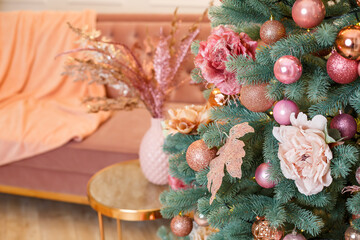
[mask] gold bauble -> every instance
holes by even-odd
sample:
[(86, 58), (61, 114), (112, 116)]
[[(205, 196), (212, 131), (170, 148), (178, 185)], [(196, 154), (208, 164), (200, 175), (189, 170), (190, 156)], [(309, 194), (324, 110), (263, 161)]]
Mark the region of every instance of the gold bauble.
[(226, 101), (226, 95), (223, 94), (218, 88), (214, 88), (211, 92), (209, 97), (208, 102), (212, 107), (221, 106), (225, 105)]
[(355, 60), (360, 60), (360, 26), (356, 25), (352, 25), (344, 28), (339, 32), (336, 38), (335, 43), (336, 51), (342, 56), (348, 59)]

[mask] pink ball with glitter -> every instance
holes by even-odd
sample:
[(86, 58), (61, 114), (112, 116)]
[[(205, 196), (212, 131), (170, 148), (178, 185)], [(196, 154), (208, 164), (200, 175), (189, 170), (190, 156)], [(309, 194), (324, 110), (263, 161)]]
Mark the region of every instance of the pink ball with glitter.
[(325, 7), (322, 1), (320, 0), (297, 0), (294, 4), (292, 8), (292, 17), (296, 24), (303, 28), (311, 28), (315, 27), (320, 24), (323, 20), (325, 16), (326, 12)]
[(287, 234), (283, 239), (284, 240), (306, 240), (306, 239), (302, 234), (292, 233), (291, 234)]
[(268, 169), (270, 168), (270, 164), (268, 163), (261, 163), (257, 168), (255, 174), (255, 179), (256, 181), (261, 187), (266, 188), (272, 188), (277, 185), (276, 184), (276, 183), (270, 180), (269, 177)]
[(358, 74), (360, 77), (360, 64), (358, 64)]
[(359, 63), (355, 60), (351, 60), (343, 57), (339, 54), (337, 52), (333, 52), (331, 56), (329, 58), (327, 62), (327, 72), (331, 79), (336, 82), (342, 84), (346, 84), (350, 83), (354, 81), (359, 77), (358, 68)]
[(295, 102), (294, 102), (290, 100), (282, 100), (278, 102), (277, 102), (274, 107), (273, 112), (274, 119), (280, 124), (283, 125), (288, 125), (292, 122), (290, 122), (290, 117), (291, 113), (295, 113), (296, 116), (299, 112), (299, 109)]
[(281, 57), (275, 62), (274, 69), (274, 74), (276, 78), (276, 79), (285, 84), (290, 84), (296, 82), (301, 77), (302, 73), (302, 65), (299, 59), (293, 56), (289, 55), (286, 55)]

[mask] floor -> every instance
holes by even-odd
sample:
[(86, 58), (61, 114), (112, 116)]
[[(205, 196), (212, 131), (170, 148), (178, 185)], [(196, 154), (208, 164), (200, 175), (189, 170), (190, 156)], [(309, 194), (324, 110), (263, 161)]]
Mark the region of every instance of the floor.
[[(0, 239), (3, 240), (100, 240), (98, 226), (97, 213), (88, 206), (31, 198), (10, 195), (4, 194), (0, 194)], [(162, 225), (169, 224), (169, 221), (160, 219), (160, 220), (141, 222), (128, 222), (122, 221), (122, 232), (123, 240), (158, 240), (156, 233), (157, 229)], [(105, 240), (113, 240), (117, 239), (116, 226), (116, 220), (104, 217), (105, 235)]]

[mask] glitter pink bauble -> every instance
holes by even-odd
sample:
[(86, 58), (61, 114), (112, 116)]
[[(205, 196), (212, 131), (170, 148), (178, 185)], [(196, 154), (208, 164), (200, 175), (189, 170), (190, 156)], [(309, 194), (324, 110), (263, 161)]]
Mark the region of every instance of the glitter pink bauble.
[(299, 112), (299, 109), (295, 102), (294, 102), (290, 100), (282, 100), (278, 102), (277, 102), (274, 107), (273, 112), (274, 119), (280, 124), (283, 125), (288, 125), (291, 123), (290, 120), (290, 114), (294, 112), (296, 117)]
[(270, 166), (269, 163), (261, 163), (257, 168), (255, 174), (255, 179), (256, 181), (261, 187), (266, 188), (272, 188), (277, 185), (275, 183), (269, 179), (268, 168), (269, 170)]
[(276, 61), (276, 62), (274, 66), (274, 72), (276, 79), (285, 84), (290, 84), (296, 82), (301, 77), (302, 73), (302, 65), (298, 58), (295, 57), (290, 55), (286, 55), (281, 57)]
[(292, 233), (291, 234), (287, 234), (283, 239), (284, 240), (306, 240), (306, 239), (302, 234)]
[(360, 184), (360, 167), (358, 168), (357, 168), (355, 176), (356, 177), (356, 181)]
[(348, 114), (343, 113), (338, 115), (333, 118), (330, 124), (330, 128), (337, 129), (340, 133), (344, 140), (347, 140), (353, 137), (356, 133), (357, 129), (357, 125), (355, 120), (352, 116)]
[(354, 81), (358, 78), (359, 75), (358, 70), (358, 62), (354, 60), (346, 59), (336, 52), (333, 52), (331, 56), (329, 58), (327, 62), (327, 72), (331, 79), (336, 82), (341, 84), (345, 84), (350, 83)]
[(360, 64), (358, 64), (358, 75), (360, 75)]
[(320, 0), (297, 0), (294, 4), (292, 8), (292, 17), (296, 24), (303, 28), (311, 28), (315, 27), (320, 24), (323, 20), (325, 16), (326, 12), (325, 7), (322, 1)]

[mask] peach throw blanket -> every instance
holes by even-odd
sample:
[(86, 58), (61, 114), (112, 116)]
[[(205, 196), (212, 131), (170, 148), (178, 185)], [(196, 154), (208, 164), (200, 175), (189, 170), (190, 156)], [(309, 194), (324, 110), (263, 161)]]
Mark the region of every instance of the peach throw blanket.
[(89, 114), (81, 103), (81, 98), (90, 93), (94, 96), (104, 95), (105, 91), (102, 86), (89, 85), (83, 81), (75, 83), (70, 79), (61, 75), (64, 69), (64, 62), (67, 57), (63, 56), (55, 59), (56, 55), (62, 52), (76, 47), (75, 43), (77, 36), (68, 28), (66, 21), (77, 27), (88, 25), (90, 29), (95, 27), (96, 15), (93, 11), (75, 12), (35, 12), (21, 11), (19, 12), (0, 12), (0, 165), (5, 164), (41, 153), (58, 147), (75, 138), (80, 140), (89, 135), (97, 129), (99, 125), (109, 117), (109, 113)]

